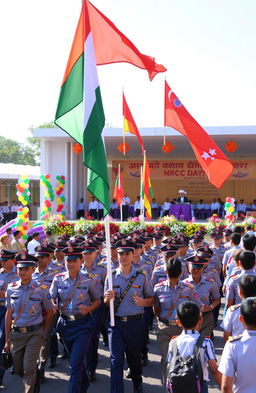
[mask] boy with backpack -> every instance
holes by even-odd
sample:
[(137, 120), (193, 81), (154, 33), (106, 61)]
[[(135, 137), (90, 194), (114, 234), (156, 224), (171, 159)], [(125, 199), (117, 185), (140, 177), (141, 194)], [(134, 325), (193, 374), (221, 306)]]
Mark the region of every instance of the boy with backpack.
[(208, 366), (215, 380), (220, 387), (221, 383), (221, 375), (218, 370), (218, 366), (215, 355), (213, 345), (211, 340), (207, 338), (203, 338), (199, 333), (200, 327), (202, 323), (202, 316), (199, 308), (193, 301), (184, 301), (177, 307), (178, 325), (182, 327), (182, 333), (170, 342), (167, 358), (168, 365), (167, 370), (167, 391), (171, 393), (208, 393)]

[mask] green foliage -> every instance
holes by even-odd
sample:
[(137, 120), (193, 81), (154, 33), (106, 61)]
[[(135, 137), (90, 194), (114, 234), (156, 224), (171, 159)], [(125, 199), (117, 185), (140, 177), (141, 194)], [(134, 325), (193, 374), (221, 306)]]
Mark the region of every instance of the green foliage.
[(0, 162), (3, 163), (10, 163), (24, 165), (33, 165), (31, 166), (37, 165), (37, 163), (34, 150), (29, 146), (27, 146), (14, 140), (6, 138), (2, 136), (0, 136)]

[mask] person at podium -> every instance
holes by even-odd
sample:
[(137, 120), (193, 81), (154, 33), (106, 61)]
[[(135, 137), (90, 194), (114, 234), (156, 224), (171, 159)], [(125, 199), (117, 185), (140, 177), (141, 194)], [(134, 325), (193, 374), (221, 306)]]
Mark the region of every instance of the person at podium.
[(188, 199), (185, 195), (188, 193), (182, 189), (178, 191), (179, 195), (178, 199), (177, 197), (177, 202), (175, 203), (181, 204), (188, 203)]

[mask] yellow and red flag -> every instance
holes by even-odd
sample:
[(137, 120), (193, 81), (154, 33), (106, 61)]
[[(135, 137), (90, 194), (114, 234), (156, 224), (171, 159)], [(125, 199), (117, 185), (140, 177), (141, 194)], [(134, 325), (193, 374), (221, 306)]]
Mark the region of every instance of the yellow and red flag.
[(143, 142), (141, 136), (134, 120), (129, 108), (126, 100), (124, 94), (123, 95), (123, 107), (124, 127), (124, 134), (128, 133), (128, 132), (136, 136), (140, 144), (142, 150), (142, 154), (143, 154), (145, 149), (144, 148)]
[(114, 190), (113, 197), (117, 202), (119, 207), (121, 205), (123, 197), (124, 197), (124, 191), (122, 177), (120, 166), (119, 164), (118, 167), (118, 173), (116, 181)]
[(143, 164), (142, 177), (141, 196), (144, 201), (144, 206), (146, 210), (146, 214), (149, 219), (151, 219), (152, 218), (151, 205), (150, 201), (153, 196), (153, 193), (150, 178), (150, 171), (147, 159), (146, 158), (146, 153), (144, 150), (144, 157)]

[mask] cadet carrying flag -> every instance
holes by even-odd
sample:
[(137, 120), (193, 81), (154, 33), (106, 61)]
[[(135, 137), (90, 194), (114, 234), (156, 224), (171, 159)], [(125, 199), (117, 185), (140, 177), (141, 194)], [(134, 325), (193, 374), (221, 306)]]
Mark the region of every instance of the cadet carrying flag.
[(211, 184), (212, 184), (219, 189), (231, 174), (233, 170), (233, 165), (226, 156), (207, 133), (189, 113), (166, 82), (165, 83), (165, 101), (164, 122), (164, 126), (168, 126), (173, 128), (182, 134), (187, 137), (196, 156), (199, 163), (205, 172)]
[(83, 1), (81, 13), (68, 61), (60, 93), (55, 119), (55, 124), (66, 132), (75, 140), (83, 146), (83, 159), (84, 165), (88, 167), (87, 184), (88, 191), (96, 197), (104, 205), (104, 216), (109, 212), (109, 184), (107, 166), (106, 155), (101, 133), (105, 123), (105, 119), (97, 73), (93, 41), (87, 6), (87, 1)]
[(142, 198), (144, 201), (144, 206), (146, 209), (146, 214), (149, 219), (153, 218), (152, 217), (151, 206), (150, 200), (153, 196), (153, 193), (150, 178), (150, 171), (147, 159), (146, 158), (146, 152), (144, 151), (143, 169), (142, 174), (142, 182), (141, 193)]

